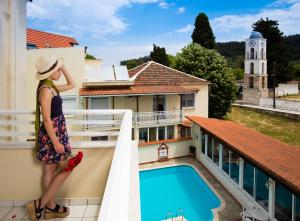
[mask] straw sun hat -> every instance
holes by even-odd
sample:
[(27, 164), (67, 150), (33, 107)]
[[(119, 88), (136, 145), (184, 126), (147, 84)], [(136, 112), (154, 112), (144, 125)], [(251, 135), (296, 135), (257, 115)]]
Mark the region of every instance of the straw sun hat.
[(43, 80), (47, 78), (56, 71), (63, 66), (63, 58), (58, 58), (54, 56), (45, 55), (47, 56), (43, 56), (39, 57), (36, 63), (36, 70), (37, 68), (36, 79), (39, 80)]

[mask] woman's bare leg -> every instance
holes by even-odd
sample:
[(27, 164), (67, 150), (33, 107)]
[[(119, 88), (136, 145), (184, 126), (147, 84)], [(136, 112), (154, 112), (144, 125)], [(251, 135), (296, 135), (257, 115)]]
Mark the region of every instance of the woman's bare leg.
[[(46, 191), (48, 187), (54, 178), (56, 174), (57, 167), (58, 165), (54, 163), (44, 163), (43, 166), (43, 191)], [(46, 206), (50, 208), (54, 208), (56, 204), (55, 201), (55, 195), (53, 195), (53, 196), (46, 205)]]
[[(47, 188), (44, 192), (41, 198), (41, 207), (43, 208), (50, 203), (51, 199), (52, 200), (59, 189), (60, 187), (68, 176), (69, 176), (71, 172), (67, 172), (63, 170), (62, 171), (55, 175), (55, 176), (50, 183)], [(67, 160), (64, 160), (59, 164), (61, 168), (63, 168), (67, 167)]]

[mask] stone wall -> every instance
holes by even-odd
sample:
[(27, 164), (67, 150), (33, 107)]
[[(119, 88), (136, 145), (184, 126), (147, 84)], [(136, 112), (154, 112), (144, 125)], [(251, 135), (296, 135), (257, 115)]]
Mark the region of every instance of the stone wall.
[[(244, 80), (243, 100), (245, 103), (254, 104), (259, 104), (259, 99), (262, 97), (268, 97), (267, 80), (267, 75), (245, 75)], [(250, 88), (250, 79), (253, 79), (253, 88)]]

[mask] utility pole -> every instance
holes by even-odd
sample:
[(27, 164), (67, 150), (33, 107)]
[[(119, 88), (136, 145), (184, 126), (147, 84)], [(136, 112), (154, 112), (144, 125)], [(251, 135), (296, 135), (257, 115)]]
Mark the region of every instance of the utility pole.
[(276, 89), (275, 89), (276, 87), (276, 62), (273, 62), (273, 107), (275, 110), (276, 106), (276, 93), (275, 95)]

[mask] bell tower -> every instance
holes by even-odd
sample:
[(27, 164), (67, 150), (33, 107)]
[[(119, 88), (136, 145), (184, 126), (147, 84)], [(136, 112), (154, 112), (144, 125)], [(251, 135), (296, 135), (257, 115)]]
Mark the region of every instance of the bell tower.
[(249, 38), (245, 40), (245, 51), (244, 74), (244, 80), (243, 97), (243, 101), (246, 103), (259, 105), (259, 97), (268, 97), (268, 86), (267, 82), (268, 78), (267, 71), (266, 46), (266, 40), (260, 32), (252, 32)]

